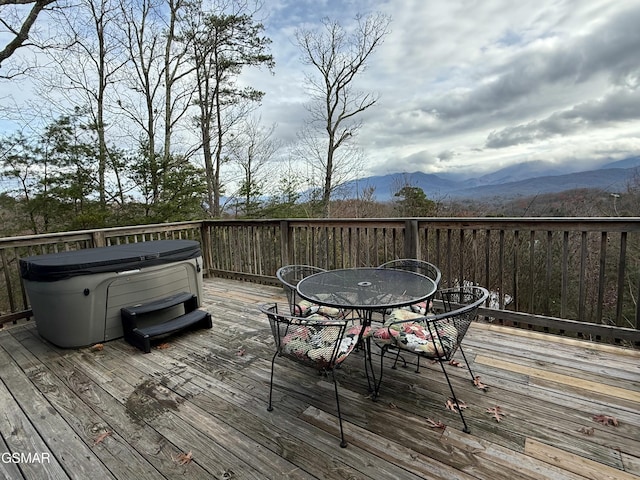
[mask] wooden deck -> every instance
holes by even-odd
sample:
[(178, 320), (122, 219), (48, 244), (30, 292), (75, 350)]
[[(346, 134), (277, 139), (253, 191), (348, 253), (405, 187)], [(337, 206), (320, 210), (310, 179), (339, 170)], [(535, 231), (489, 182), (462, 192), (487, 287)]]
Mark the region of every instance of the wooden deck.
[[(173, 337), (147, 355), (120, 340), (105, 343), (102, 349), (59, 349), (40, 339), (33, 323), (0, 331), (0, 453), (0, 477), (8, 479), (162, 479), (261, 479), (265, 478), (372, 479), (640, 479), (640, 352), (479, 323), (473, 325), (463, 344), (475, 374), (489, 387), (485, 392), (473, 386), (465, 369), (448, 366), (457, 394), (469, 406), (464, 412), (472, 433), (464, 434), (459, 416), (444, 407), (449, 392), (439, 365), (426, 363), (418, 374), (411, 368), (386, 371), (379, 401), (368, 399), (361, 353), (354, 353), (337, 373), (348, 448), (340, 449), (332, 385), (327, 379), (282, 358), (277, 362), (274, 412), (266, 412), (272, 342), (267, 320), (256, 312), (256, 303), (285, 299), (279, 288), (217, 279), (205, 280), (205, 308), (213, 314), (214, 328)], [(487, 410), (498, 406), (505, 415), (498, 423)], [(617, 420), (617, 426), (595, 422), (597, 414)], [(429, 419), (447, 425), (444, 429), (432, 427)]]

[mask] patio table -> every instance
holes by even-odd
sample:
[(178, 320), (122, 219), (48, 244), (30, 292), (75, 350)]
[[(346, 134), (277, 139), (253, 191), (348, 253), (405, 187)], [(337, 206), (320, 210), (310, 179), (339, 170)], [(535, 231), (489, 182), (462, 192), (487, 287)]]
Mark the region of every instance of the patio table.
[[(325, 271), (308, 276), (298, 283), (297, 290), (301, 297), (311, 302), (321, 305), (355, 311), (361, 319), (362, 325), (360, 336), (360, 342), (366, 329), (370, 326), (374, 312), (410, 305), (428, 300), (435, 294), (437, 287), (433, 280), (420, 274), (405, 270), (370, 268), (352, 268)], [(365, 366), (369, 388), (375, 400), (378, 388), (371, 359), (371, 337), (365, 337), (365, 341), (360, 343), (364, 346)], [(371, 372), (371, 381), (369, 375), (369, 368)]]

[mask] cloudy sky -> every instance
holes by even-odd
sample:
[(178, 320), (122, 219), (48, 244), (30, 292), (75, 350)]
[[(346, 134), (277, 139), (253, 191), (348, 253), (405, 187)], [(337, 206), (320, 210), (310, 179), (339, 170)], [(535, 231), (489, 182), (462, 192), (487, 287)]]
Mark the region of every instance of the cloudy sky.
[(371, 58), (368, 69), (357, 81), (357, 89), (380, 93), (379, 102), (362, 116), (363, 127), (356, 140), (366, 156), (366, 175), (421, 171), (429, 173), (482, 173), (525, 161), (544, 160), (573, 166), (575, 170), (640, 154), (640, 0), (544, 0), (517, 2), (510, 0), (270, 0), (264, 3), (269, 14), (265, 21), (276, 62), (275, 76), (255, 75), (253, 80), (267, 93), (261, 114), (264, 122), (277, 123), (277, 136), (292, 141), (305, 116), (304, 68), (293, 40), (296, 27), (312, 27), (324, 16), (349, 24), (356, 13), (379, 11), (392, 16), (391, 33)]
[[(364, 126), (355, 140), (366, 158), (362, 176), (387, 174), (396, 172), (457, 173), (476, 175), (525, 161), (543, 160), (571, 166), (578, 171), (598, 164), (640, 155), (640, 0), (393, 0), (265, 0), (264, 21), (276, 62), (274, 76), (261, 71), (250, 72), (247, 80), (267, 93), (260, 114), (265, 125), (277, 124), (276, 136), (291, 145), (306, 119), (305, 68), (293, 40), (297, 27), (313, 28), (325, 16), (349, 26), (356, 14), (380, 11), (392, 17), (389, 36), (369, 60), (369, 67), (357, 80), (356, 89), (380, 94), (379, 102), (360, 117)], [(28, 90), (21, 84), (15, 94), (23, 97)]]

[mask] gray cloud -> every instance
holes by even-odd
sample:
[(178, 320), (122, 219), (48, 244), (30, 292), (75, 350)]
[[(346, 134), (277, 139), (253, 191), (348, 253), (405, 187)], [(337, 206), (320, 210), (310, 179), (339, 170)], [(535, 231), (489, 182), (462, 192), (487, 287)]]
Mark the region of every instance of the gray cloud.
[(440, 161), (444, 161), (453, 159), (456, 153), (450, 150), (440, 152), (437, 156), (437, 157)]
[(531, 42), (513, 57), (496, 66), (485, 74), (485, 78), (491, 79), (464, 90), (453, 91), (423, 104), (420, 109), (425, 112), (434, 112), (442, 122), (451, 122), (477, 115), (484, 117), (501, 112), (508, 112), (516, 105), (530, 104), (530, 96), (544, 94), (546, 88), (552, 86), (567, 87), (586, 82), (596, 76), (606, 74), (615, 84), (625, 84), (631, 79), (636, 81), (640, 73), (638, 62), (640, 47), (640, 6), (634, 5), (629, 10), (621, 12), (590, 34), (575, 37), (561, 42), (543, 38)]
[[(428, 171), (430, 167), (436, 165), (438, 162), (438, 158), (431, 153), (425, 150), (423, 150), (404, 157), (394, 159), (394, 160), (379, 168), (374, 168), (374, 174), (386, 174), (392, 172), (405, 172)], [(391, 170), (388, 169), (392, 166)]]
[(626, 90), (619, 90), (599, 100), (585, 102), (564, 111), (556, 113), (542, 120), (532, 122), (491, 132), (488, 136), (485, 146), (489, 148), (501, 148), (540, 141), (556, 136), (571, 134), (595, 126), (612, 126), (617, 122), (640, 120), (640, 89), (632, 91)]

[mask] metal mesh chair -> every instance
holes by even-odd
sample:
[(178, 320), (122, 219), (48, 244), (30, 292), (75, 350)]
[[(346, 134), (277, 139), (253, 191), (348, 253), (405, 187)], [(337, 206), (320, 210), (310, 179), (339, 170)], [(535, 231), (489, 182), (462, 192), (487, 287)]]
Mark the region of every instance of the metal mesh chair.
[[(442, 277), (441, 271), (434, 265), (425, 261), (414, 259), (397, 259), (382, 264), (377, 268), (400, 269), (414, 272), (425, 276), (433, 280), (437, 289)], [(401, 308), (403, 308), (417, 313), (424, 314), (428, 313), (430, 308), (429, 302), (422, 303)], [(393, 312), (383, 312), (384, 316)]]
[(475, 378), (462, 348), (461, 343), (470, 325), (477, 317), (478, 308), (488, 299), (489, 293), (485, 288), (477, 286), (466, 286), (446, 289), (437, 292), (435, 299), (435, 313), (416, 318), (392, 321), (385, 326), (387, 332), (388, 342), (382, 346), (381, 355), (381, 371), (376, 391), (378, 391), (382, 375), (384, 355), (389, 348), (393, 348), (414, 353), (419, 357), (425, 357), (439, 362), (444, 373), (452, 395), (452, 401), (459, 413), (464, 425), (464, 431), (468, 433), (469, 429), (467, 425), (444, 364), (449, 362), (457, 351), (461, 352), (473, 382)]
[(386, 268), (401, 269), (415, 272), (431, 278), (435, 283), (437, 288), (441, 280), (442, 275), (440, 270), (434, 265), (425, 261), (414, 259), (397, 259), (382, 264), (377, 268)]
[(315, 313), (319, 313), (325, 316), (341, 318), (344, 314), (341, 310), (333, 308), (316, 305), (300, 298), (297, 292), (297, 284), (303, 279), (313, 274), (326, 271), (326, 270), (319, 267), (304, 265), (288, 265), (280, 268), (276, 271), (276, 276), (282, 284), (288, 299), (290, 314), (300, 316), (307, 316)]
[(361, 326), (350, 326), (347, 320), (330, 319), (317, 314), (304, 318), (278, 312), (278, 304), (268, 304), (260, 306), (260, 310), (268, 316), (276, 347), (276, 351), (272, 359), (268, 411), (273, 411), (272, 400), (274, 369), (276, 357), (282, 356), (316, 369), (321, 372), (331, 372), (335, 393), (341, 440), (341, 447), (347, 446), (343, 431), (338, 392), (338, 386), (335, 378), (334, 369), (345, 360), (357, 344)]
[[(440, 269), (433, 264), (422, 260), (405, 258), (406, 259), (397, 259), (382, 264), (377, 268), (383, 268), (400, 269), (414, 272), (425, 276), (433, 280), (437, 288), (441, 280), (442, 276)], [(408, 310), (417, 314), (424, 315), (430, 312), (430, 305), (428, 300), (423, 303), (401, 308)], [(391, 310), (382, 312), (384, 321), (390, 316), (397, 314), (399, 317), (402, 312)], [(397, 361), (401, 357), (399, 349), (392, 368), (396, 368)], [(383, 337), (386, 337), (383, 330), (379, 330)], [(416, 371), (419, 372), (419, 358)], [(404, 366), (406, 367), (406, 362), (402, 356)]]

